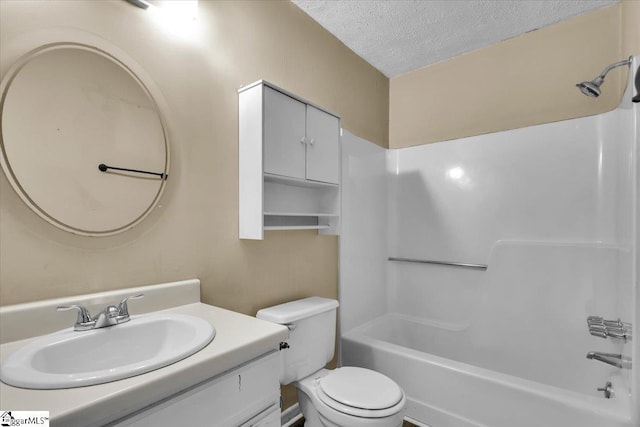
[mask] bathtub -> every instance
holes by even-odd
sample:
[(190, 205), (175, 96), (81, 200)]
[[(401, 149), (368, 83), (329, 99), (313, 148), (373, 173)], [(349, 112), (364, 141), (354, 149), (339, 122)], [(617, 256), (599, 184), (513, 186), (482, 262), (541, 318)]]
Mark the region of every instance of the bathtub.
[[(539, 348), (539, 355), (533, 355), (527, 360), (515, 360), (501, 349), (481, 346), (465, 335), (465, 331), (447, 330), (424, 321), (398, 314), (387, 314), (341, 335), (342, 365), (347, 366), (361, 366), (381, 372), (392, 378), (404, 389), (408, 399), (407, 418), (415, 424), (440, 427), (631, 427), (629, 389), (623, 382), (616, 368), (596, 365), (599, 369), (578, 369), (566, 360), (554, 361), (543, 356), (551, 353), (551, 349)], [(611, 399), (606, 399), (592, 385), (611, 381), (616, 392)], [(573, 365), (582, 365), (582, 358)]]

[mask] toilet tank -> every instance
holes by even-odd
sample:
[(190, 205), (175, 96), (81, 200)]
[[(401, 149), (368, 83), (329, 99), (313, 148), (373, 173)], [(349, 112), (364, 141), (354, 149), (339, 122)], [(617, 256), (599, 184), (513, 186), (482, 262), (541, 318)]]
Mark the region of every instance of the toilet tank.
[(255, 317), (260, 319), (288, 326), (289, 330), (288, 347), (281, 349), (280, 354), (281, 367), (280, 372), (280, 383), (285, 385), (302, 379), (323, 368), (334, 357), (336, 325), (336, 311), (339, 304), (337, 300), (319, 297), (310, 297), (259, 310)]

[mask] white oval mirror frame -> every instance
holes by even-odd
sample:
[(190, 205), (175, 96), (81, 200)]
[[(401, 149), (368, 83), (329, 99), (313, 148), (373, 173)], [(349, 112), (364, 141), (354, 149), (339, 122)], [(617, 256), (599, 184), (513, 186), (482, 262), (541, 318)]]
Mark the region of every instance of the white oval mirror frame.
[[(88, 236), (108, 236), (128, 230), (145, 219), (157, 204), (165, 187), (169, 168), (169, 147), (165, 123), (157, 104), (147, 87), (125, 64), (106, 52), (88, 45), (69, 43), (57, 43), (39, 48), (22, 57), (8, 72), (0, 84), (0, 162), (7, 178), (21, 199), (42, 218), (59, 228), (76, 234)], [(101, 164), (165, 174), (160, 176), (114, 171), (101, 172), (97, 167)]]

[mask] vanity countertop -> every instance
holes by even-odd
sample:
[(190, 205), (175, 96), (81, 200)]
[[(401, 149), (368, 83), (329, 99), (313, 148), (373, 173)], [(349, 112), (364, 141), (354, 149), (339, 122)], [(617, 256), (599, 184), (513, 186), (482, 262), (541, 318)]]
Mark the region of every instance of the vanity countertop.
[[(53, 390), (20, 389), (0, 382), (0, 406), (3, 410), (50, 411), (51, 426), (99, 426), (118, 419), (151, 404), (231, 369), (271, 351), (277, 350), (280, 342), (288, 338), (288, 328), (227, 310), (197, 302), (165, 309), (156, 312), (194, 315), (208, 321), (216, 328), (216, 335), (213, 341), (194, 355), (168, 366), (140, 375), (108, 383), (85, 387)], [(29, 338), (0, 345), (0, 361), (34, 339)]]

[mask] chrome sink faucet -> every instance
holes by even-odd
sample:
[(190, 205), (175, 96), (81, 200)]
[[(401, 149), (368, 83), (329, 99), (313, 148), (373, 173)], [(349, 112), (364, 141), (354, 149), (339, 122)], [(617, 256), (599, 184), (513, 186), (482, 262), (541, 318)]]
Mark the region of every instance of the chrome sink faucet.
[(94, 318), (84, 306), (78, 305), (63, 305), (57, 307), (57, 311), (77, 310), (78, 314), (74, 328), (75, 331), (83, 331), (111, 326), (127, 322), (130, 320), (128, 308), (128, 300), (142, 298), (145, 294), (138, 294), (124, 298), (117, 306), (111, 305), (100, 311)]
[(622, 369), (631, 369), (632, 365), (632, 361), (631, 359), (620, 354), (605, 353), (597, 352), (589, 352), (586, 356), (588, 359), (597, 360)]

